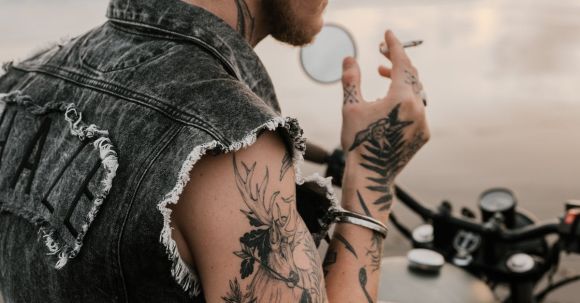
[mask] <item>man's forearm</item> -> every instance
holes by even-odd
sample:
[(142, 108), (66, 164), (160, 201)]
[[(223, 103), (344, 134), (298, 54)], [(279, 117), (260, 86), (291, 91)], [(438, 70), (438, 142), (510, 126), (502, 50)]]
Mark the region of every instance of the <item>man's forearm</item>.
[(380, 264), (383, 240), (381, 236), (374, 232), (355, 225), (345, 224), (339, 224), (335, 230), (335, 233), (323, 264), (325, 275), (327, 295), (330, 303), (341, 302), (376, 302), (380, 272)]
[[(376, 302), (380, 273), (380, 264), (382, 255), (383, 239), (380, 234), (360, 226), (345, 223), (337, 224), (323, 265), (325, 274), (327, 294), (330, 302)], [(345, 177), (343, 185), (343, 205), (352, 211), (372, 217), (383, 222), (387, 221), (390, 207), (386, 208), (383, 206), (392, 204), (392, 183), (384, 183), (385, 191), (374, 191), (368, 189), (370, 173), (360, 166), (358, 159), (349, 159), (345, 168)], [(366, 201), (379, 201), (379, 203), (370, 203)], [(387, 195), (388, 199), (383, 198)]]
[[(390, 51), (384, 55), (392, 62), (392, 68), (382, 67), (382, 75), (392, 79), (387, 96), (374, 102), (365, 102), (360, 91), (360, 68), (354, 58), (346, 58), (343, 63), (343, 75), (342, 79), (344, 91), (343, 116), (343, 124), (341, 134), (341, 145), (347, 156), (343, 184), (343, 208), (386, 222), (394, 197), (394, 181), (396, 177), (413, 156), (429, 139), (429, 131), (426, 123), (424, 103), (421, 97), (420, 84), (417, 71), (406, 54), (400, 41), (388, 30), (385, 34), (385, 41)], [(383, 240), (371, 230), (353, 224), (339, 223), (336, 229), (325, 261), (327, 294), (331, 302), (372, 302), (376, 301), (380, 272), (381, 250)]]

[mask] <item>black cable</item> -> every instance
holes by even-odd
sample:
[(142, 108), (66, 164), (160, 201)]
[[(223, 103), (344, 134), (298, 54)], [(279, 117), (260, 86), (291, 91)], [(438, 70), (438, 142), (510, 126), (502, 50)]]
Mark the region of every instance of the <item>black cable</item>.
[(391, 212), (390, 216), (390, 220), (394, 227), (406, 238), (410, 241), (413, 241), (412, 234), (412, 232), (406, 227), (400, 223), (394, 213), (395, 212)]
[(545, 299), (546, 295), (558, 288), (562, 287), (570, 283), (580, 280), (580, 275), (576, 275), (568, 278), (563, 279), (553, 284), (548, 286), (543, 290), (535, 296), (537, 301), (537, 302), (541, 302)]

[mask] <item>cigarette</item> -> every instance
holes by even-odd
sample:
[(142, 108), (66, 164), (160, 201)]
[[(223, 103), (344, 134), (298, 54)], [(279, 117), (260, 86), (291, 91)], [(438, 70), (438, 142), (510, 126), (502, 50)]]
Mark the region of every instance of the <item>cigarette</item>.
[[(424, 42), (421, 40), (415, 40), (411, 41), (403, 43), (403, 48), (415, 47), (420, 45)], [(388, 47), (386, 43), (382, 42), (380, 45), (380, 51), (381, 53), (386, 55), (388, 52)]]

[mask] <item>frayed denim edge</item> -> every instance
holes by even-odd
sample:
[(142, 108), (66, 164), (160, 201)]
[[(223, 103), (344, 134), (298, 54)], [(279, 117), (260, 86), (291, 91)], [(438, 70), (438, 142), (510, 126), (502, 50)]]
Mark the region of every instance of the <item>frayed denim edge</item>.
[(170, 218), (172, 210), (166, 207), (169, 204), (177, 204), (179, 198), (190, 179), (190, 172), (195, 164), (206, 152), (220, 146), (225, 153), (234, 152), (251, 145), (256, 142), (258, 132), (266, 129), (273, 131), (280, 127), (284, 127), (294, 142), (293, 163), (295, 171), (297, 185), (301, 185), (306, 182), (315, 182), (320, 186), (326, 189), (326, 196), (331, 202), (333, 207), (340, 207), (338, 200), (335, 195), (332, 186), (331, 177), (324, 178), (317, 173), (305, 178), (302, 177), (300, 166), (302, 164), (305, 150), (305, 140), (302, 136), (302, 131), (297, 124), (296, 119), (287, 117), (275, 117), (252, 131), (243, 139), (226, 147), (216, 141), (214, 141), (201, 145), (195, 147), (185, 160), (178, 174), (178, 180), (175, 186), (158, 205), (159, 210), (163, 216), (163, 227), (160, 237), (160, 241), (166, 248), (168, 254), (168, 258), (172, 261), (171, 273), (179, 285), (192, 297), (196, 296), (200, 294), (200, 283), (198, 275), (194, 268), (187, 265), (179, 255), (175, 241), (171, 236)]

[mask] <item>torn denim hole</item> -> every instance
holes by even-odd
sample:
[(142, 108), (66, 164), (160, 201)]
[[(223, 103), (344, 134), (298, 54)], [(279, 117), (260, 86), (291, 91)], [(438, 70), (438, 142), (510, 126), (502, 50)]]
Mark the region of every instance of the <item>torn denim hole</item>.
[(82, 121), (82, 113), (77, 111), (75, 104), (62, 102), (49, 102), (41, 106), (32, 102), (31, 96), (23, 95), (19, 90), (4, 94), (0, 94), (0, 100), (7, 104), (13, 104), (24, 107), (27, 112), (34, 115), (42, 115), (53, 112), (60, 112), (64, 113), (64, 118), (68, 122), (70, 130), (70, 134), (76, 137), (81, 141), (89, 140), (95, 150), (99, 152), (99, 157), (101, 161), (101, 166), (105, 172), (104, 177), (100, 182), (100, 187), (95, 195), (89, 212), (84, 216), (82, 225), (72, 245), (63, 242), (59, 237), (55, 228), (48, 223), (44, 218), (38, 218), (38, 222), (40, 226), (38, 233), (40, 237), (44, 238), (44, 242), (49, 252), (47, 255), (58, 255), (58, 260), (54, 267), (59, 270), (66, 265), (68, 260), (77, 256), (83, 244), (83, 239), (91, 224), (94, 220), (98, 212), (100, 207), (108, 195), (113, 183), (118, 166), (118, 160), (117, 153), (114, 146), (109, 137), (109, 133), (105, 130), (101, 130), (94, 124), (89, 125)]
[(179, 198), (190, 179), (190, 172), (198, 160), (210, 150), (220, 147), (224, 153), (234, 152), (252, 145), (257, 140), (257, 134), (264, 130), (274, 131), (282, 126), (293, 141), (293, 164), (295, 171), (297, 185), (301, 185), (307, 182), (316, 182), (318, 185), (326, 190), (326, 196), (331, 202), (332, 207), (340, 207), (338, 200), (335, 195), (332, 186), (331, 177), (324, 178), (318, 174), (315, 174), (306, 178), (302, 177), (300, 166), (302, 164), (305, 150), (306, 149), (305, 140), (302, 136), (303, 132), (295, 118), (286, 117), (276, 117), (251, 131), (246, 137), (239, 141), (233, 143), (229, 146), (225, 146), (217, 141), (213, 141), (197, 146), (192, 150), (183, 163), (178, 175), (176, 186), (170, 192), (166, 194), (163, 200), (158, 203), (158, 208), (163, 217), (163, 227), (160, 237), (160, 242), (165, 246), (168, 257), (172, 262), (171, 274), (176, 281), (189, 296), (193, 297), (200, 294), (200, 280), (194, 268), (186, 264), (179, 254), (177, 248), (176, 242), (171, 236), (170, 218), (172, 211), (167, 205), (177, 203)]

